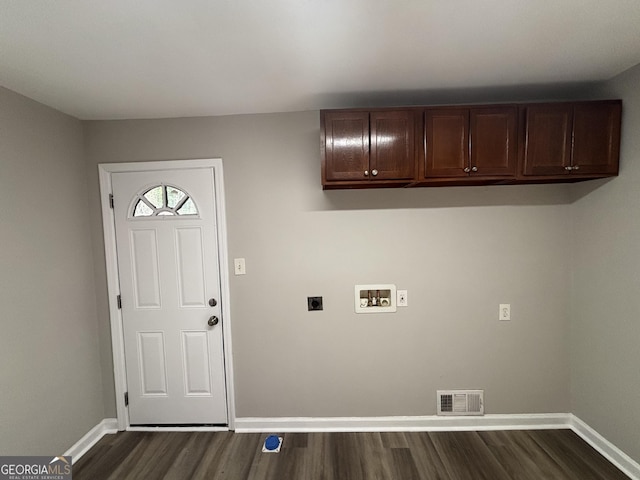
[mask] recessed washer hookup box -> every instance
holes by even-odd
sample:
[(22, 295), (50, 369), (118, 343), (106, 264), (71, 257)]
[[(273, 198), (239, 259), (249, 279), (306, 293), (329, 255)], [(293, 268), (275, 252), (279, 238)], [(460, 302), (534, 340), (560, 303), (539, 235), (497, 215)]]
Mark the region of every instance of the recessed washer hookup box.
[(397, 307), (396, 302), (396, 285), (392, 284), (370, 284), (366, 285), (356, 285), (354, 291), (355, 313), (391, 313), (396, 312)]

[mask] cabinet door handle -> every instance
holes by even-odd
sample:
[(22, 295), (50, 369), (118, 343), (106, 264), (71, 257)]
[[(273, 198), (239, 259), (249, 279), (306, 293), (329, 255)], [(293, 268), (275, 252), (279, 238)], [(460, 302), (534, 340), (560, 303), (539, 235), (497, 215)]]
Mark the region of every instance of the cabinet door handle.
[(378, 171), (375, 169), (373, 170), (371, 171), (373, 172), (371, 172), (373, 176), (377, 176), (378, 175)]
[(466, 173), (469, 173), (470, 172), (470, 168), (468, 167), (466, 167), (462, 170)]
[(577, 165), (575, 166), (574, 167), (573, 165), (572, 170), (579, 170), (580, 167)]
[(565, 170), (570, 171), (574, 168), (570, 166), (566, 166), (565, 169)]
[(473, 166), (471, 170), (474, 172), (477, 172), (478, 170), (477, 166)]
[(364, 174), (365, 177), (369, 175), (369, 173), (367, 169), (366, 171), (365, 169)]

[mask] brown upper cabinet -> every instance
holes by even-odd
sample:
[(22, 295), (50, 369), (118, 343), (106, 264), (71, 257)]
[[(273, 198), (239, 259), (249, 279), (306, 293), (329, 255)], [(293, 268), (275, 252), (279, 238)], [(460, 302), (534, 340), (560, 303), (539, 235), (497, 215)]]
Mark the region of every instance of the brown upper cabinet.
[(368, 110), (321, 110), (322, 185), (324, 189), (341, 188), (394, 187), (570, 182), (617, 175), (621, 121), (621, 100), (606, 101), (429, 107), (414, 107)]
[(424, 178), (447, 177), (515, 176), (517, 156), (517, 106), (496, 106), (488, 107), (425, 109), (425, 144), (426, 148)]
[(322, 114), (322, 131), (325, 141), (321, 143), (324, 149), (323, 162), (323, 182), (344, 181), (358, 181), (367, 180), (364, 174), (369, 168), (369, 114), (365, 112), (350, 112), (330, 112)]
[(323, 162), (323, 184), (334, 182), (343, 188), (364, 186), (368, 183), (396, 183), (401, 186), (416, 177), (416, 111), (410, 109), (399, 110), (354, 111), (350, 110), (321, 111)]
[(424, 177), (454, 177), (467, 176), (470, 171), (469, 158), (469, 110), (462, 108), (452, 108), (444, 110), (435, 109), (426, 111), (425, 118), (425, 138), (426, 156)]
[(561, 179), (563, 177), (597, 177), (617, 175), (618, 171), (621, 115), (621, 101), (599, 101), (592, 102), (528, 105), (522, 107), (521, 120), (524, 124), (524, 139), (521, 151), (522, 175)]

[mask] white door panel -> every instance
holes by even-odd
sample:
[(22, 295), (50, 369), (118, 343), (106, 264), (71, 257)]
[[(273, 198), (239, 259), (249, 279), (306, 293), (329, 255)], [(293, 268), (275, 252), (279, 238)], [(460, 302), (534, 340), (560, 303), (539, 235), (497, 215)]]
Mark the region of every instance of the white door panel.
[(182, 350), (185, 385), (185, 395), (190, 396), (211, 395), (209, 351), (207, 335), (206, 331), (192, 331), (188, 332), (182, 332)]
[(137, 332), (137, 343), (139, 359), (139, 371), (142, 396), (148, 396), (167, 395), (167, 383), (166, 362), (164, 332)]
[[(212, 168), (195, 168), (182, 170), (112, 173), (117, 251), (121, 296), (130, 424), (228, 424), (225, 386), (219, 269)], [(144, 198), (144, 205), (138, 203), (141, 195), (156, 185), (168, 186), (160, 196)], [(196, 215), (178, 215), (181, 197), (177, 189), (186, 193), (194, 205), (187, 205), (181, 212), (197, 211)], [(134, 211), (147, 214), (153, 210), (159, 215), (135, 217)], [(221, 320), (211, 327), (208, 321), (214, 315)], [(218, 303), (213, 307), (208, 304), (211, 297)]]
[(155, 229), (130, 229), (131, 267), (131, 271), (133, 278), (133, 299), (137, 308), (160, 308), (161, 304), (160, 299), (160, 283), (158, 275), (157, 232)]
[(205, 293), (204, 248), (202, 237), (203, 233), (201, 227), (186, 227), (175, 229), (175, 245), (177, 257), (177, 277), (179, 285), (179, 305), (182, 307), (205, 307), (206, 303)]

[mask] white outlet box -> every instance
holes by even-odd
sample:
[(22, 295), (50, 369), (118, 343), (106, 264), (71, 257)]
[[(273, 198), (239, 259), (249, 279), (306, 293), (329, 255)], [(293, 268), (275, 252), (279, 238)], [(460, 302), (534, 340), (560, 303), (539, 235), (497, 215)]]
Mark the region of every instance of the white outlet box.
[(408, 305), (408, 297), (407, 290), (397, 290), (397, 302), (396, 302), (398, 307), (407, 307)]
[(510, 304), (500, 304), (499, 307), (499, 320), (502, 321), (510, 321), (511, 319)]
[(246, 271), (245, 258), (235, 258), (234, 261), (234, 271), (235, 275), (245, 275)]

